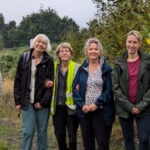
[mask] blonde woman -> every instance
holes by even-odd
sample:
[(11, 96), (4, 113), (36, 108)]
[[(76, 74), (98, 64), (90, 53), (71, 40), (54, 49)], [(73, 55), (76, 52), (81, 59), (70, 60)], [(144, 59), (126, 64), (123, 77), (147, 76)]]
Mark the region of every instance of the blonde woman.
[(142, 40), (142, 36), (139, 31), (132, 30), (127, 34), (126, 43), (126, 52), (116, 61), (115, 66), (113, 73), (113, 87), (116, 103), (116, 112), (119, 117), (120, 122), (123, 133), (124, 140), (125, 144), (125, 150), (135, 150), (134, 129), (134, 119), (136, 122), (138, 132), (139, 142), (139, 150), (149, 150), (150, 148), (150, 56), (149, 56), (140, 50), (141, 48)]
[(77, 115), (78, 115), (81, 128), (84, 148), (86, 150), (94, 150), (96, 149), (95, 144), (95, 139), (97, 144), (98, 150), (109, 150), (109, 145), (112, 126), (112, 124), (114, 120), (114, 104), (112, 94), (112, 86), (111, 73), (112, 69), (111, 68), (106, 62), (103, 55), (102, 54), (102, 46), (99, 40), (95, 38), (91, 38), (86, 41), (84, 49), (87, 58), (83, 63), (79, 69), (74, 80), (73, 85), (73, 97), (75, 102), (77, 106)]

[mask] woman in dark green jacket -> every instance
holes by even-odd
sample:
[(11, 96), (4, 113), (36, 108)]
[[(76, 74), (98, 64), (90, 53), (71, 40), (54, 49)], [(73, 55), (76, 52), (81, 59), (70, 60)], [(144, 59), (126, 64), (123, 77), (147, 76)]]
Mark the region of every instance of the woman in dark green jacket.
[(125, 149), (128, 150), (135, 150), (134, 135), (134, 127), (133, 125), (135, 119), (137, 127), (138, 132), (139, 144), (139, 149), (142, 150), (148, 150), (150, 149), (149, 145), (150, 137), (150, 56), (146, 55), (146, 54), (139, 50), (141, 46), (142, 42), (142, 38), (141, 34), (137, 31), (133, 30), (128, 33), (126, 41), (126, 45), (127, 51), (116, 61), (113, 73), (113, 89), (115, 97), (116, 105), (116, 112), (119, 117), (120, 123), (122, 128), (125, 144)]

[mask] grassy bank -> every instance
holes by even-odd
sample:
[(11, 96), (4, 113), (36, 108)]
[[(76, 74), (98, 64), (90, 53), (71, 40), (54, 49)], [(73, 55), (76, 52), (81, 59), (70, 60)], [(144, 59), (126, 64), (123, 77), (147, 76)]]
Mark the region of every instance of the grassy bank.
[[(3, 81), (3, 94), (1, 98), (0, 99), (0, 150), (20, 150), (20, 148), (22, 137), (21, 125), (22, 127), (21, 115), (19, 119), (18, 114), (15, 110), (14, 107), (13, 92), (12, 94), (13, 88), (13, 81), (11, 80), (6, 79), (4, 80)], [(116, 119), (114, 124), (111, 138), (111, 150), (123, 150), (123, 142), (121, 130), (117, 119)], [(50, 118), (48, 131), (49, 145), (50, 149), (53, 150), (58, 150), (56, 140), (54, 135), (52, 123), (51, 118)], [(83, 150), (82, 142), (81, 137), (80, 130), (79, 128), (78, 135), (78, 150)], [(33, 143), (34, 147), (33, 149), (35, 150), (36, 148), (36, 138), (35, 138)]]

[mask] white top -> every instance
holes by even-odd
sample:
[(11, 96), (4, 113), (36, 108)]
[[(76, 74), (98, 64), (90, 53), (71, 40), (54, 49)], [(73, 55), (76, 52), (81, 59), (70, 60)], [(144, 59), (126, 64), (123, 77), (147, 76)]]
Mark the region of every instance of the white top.
[(94, 71), (90, 72), (89, 71), (89, 76), (87, 82), (86, 95), (86, 99), (85, 101), (87, 105), (90, 104), (92, 104), (96, 102), (98, 97), (102, 94), (102, 89), (103, 83), (102, 76), (102, 72), (100, 67), (98, 67), (98, 69)]
[(30, 97), (30, 102), (33, 103), (34, 103), (34, 99), (35, 89), (35, 78), (36, 70), (36, 66), (35, 59), (32, 59), (31, 73), (31, 77), (30, 90), (31, 88)]

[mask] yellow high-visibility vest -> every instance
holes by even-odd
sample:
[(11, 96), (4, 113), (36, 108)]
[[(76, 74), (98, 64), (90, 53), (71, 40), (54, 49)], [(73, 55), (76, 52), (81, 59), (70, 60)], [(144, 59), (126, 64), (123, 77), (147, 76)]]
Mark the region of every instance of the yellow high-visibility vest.
[[(67, 81), (66, 97), (66, 99), (65, 103), (68, 108), (74, 111), (76, 110), (76, 105), (74, 103), (72, 95), (72, 84), (76, 73), (80, 65), (71, 60), (70, 59), (68, 66)], [(55, 114), (56, 102), (57, 90), (58, 74), (58, 64), (56, 61), (54, 64), (54, 81), (53, 90), (53, 94), (51, 102), (51, 115), (54, 115)]]

